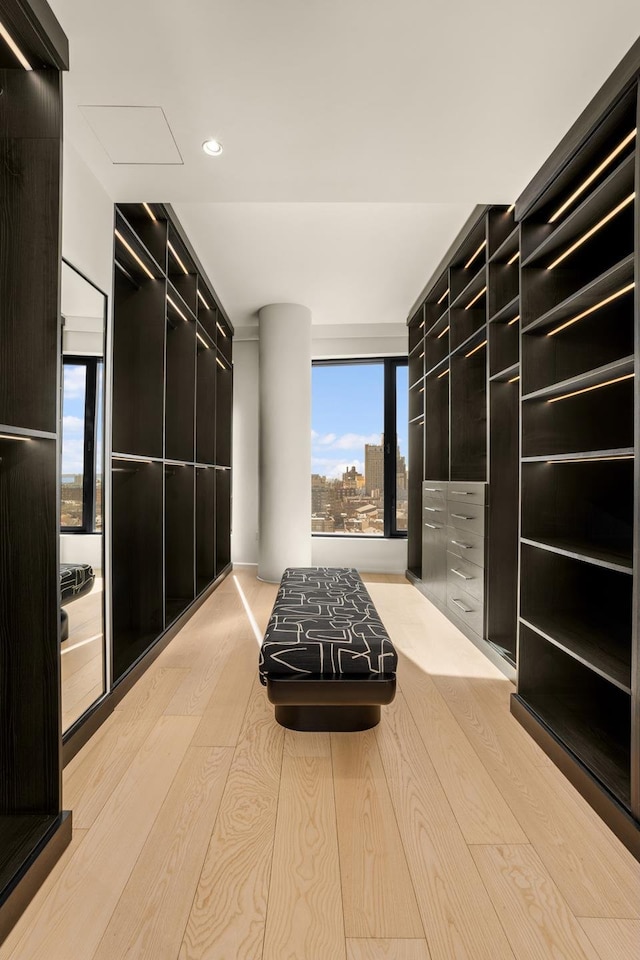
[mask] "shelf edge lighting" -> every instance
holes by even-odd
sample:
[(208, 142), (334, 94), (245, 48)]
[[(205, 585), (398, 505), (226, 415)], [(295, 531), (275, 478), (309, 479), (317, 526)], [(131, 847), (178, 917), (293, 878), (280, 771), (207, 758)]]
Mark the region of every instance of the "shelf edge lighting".
[(507, 326), (510, 326), (514, 324), (520, 319), (520, 315), (516, 315), (513, 319), (508, 322)]
[(115, 233), (116, 237), (130, 254), (150, 279), (156, 279), (154, 276), (131, 246), (116, 228)]
[(507, 265), (511, 266), (512, 265), (518, 260), (520, 256), (520, 252), (518, 251), (510, 258), (512, 259), (508, 260)]
[(470, 351), (469, 353), (465, 354), (465, 358), (469, 358), (481, 349), (486, 346), (487, 342), (487, 340), (485, 340)]
[(0, 440), (19, 441), (26, 442), (33, 438), (28, 437), (15, 435), (11, 434), (0, 433)]
[(217, 355), (216, 357), (216, 361), (220, 367), (224, 370), (226, 370), (227, 369), (225, 365)]
[(185, 322), (189, 322), (188, 318), (177, 305), (171, 297), (167, 293), (166, 298), (167, 301)]
[(631, 460), (635, 459), (634, 454), (627, 454), (623, 455), (601, 456), (576, 458), (553, 459), (549, 459), (545, 462), (548, 464), (573, 463), (592, 462), (598, 462), (622, 460)]
[(437, 339), (441, 339), (449, 330), (450, 329), (450, 325), (447, 325), (443, 331), (438, 335)]
[(216, 325), (220, 333), (221, 333), (223, 337), (227, 338), (227, 333), (218, 321), (216, 321)]
[(629, 195), (617, 206), (581, 237), (552, 263), (547, 268), (547, 270), (552, 270), (567, 257), (577, 249), (612, 219), (635, 199), (635, 191)]
[(450, 371), (449, 368), (445, 370), (445, 371), (438, 375), (438, 379), (440, 379), (449, 374)]
[(419, 328), (419, 329), (423, 329), (425, 325), (425, 321), (424, 320), (420, 323)]
[(167, 244), (170, 251), (179, 265), (185, 275), (189, 275), (189, 272), (170, 241), (168, 241)]
[(200, 290), (199, 291), (198, 289), (197, 294), (205, 309), (208, 310), (210, 309), (203, 295)]
[(448, 287), (437, 302), (437, 305), (440, 305), (448, 295), (450, 291), (450, 290)]
[(554, 213), (549, 219), (549, 223), (555, 222), (562, 214), (588, 187), (635, 137), (638, 129), (634, 128), (624, 139), (580, 185), (568, 199)]
[(196, 332), (196, 336), (197, 338), (203, 345), (206, 349), (210, 349), (209, 345), (199, 332)]
[(632, 282), (576, 316), (566, 321), (547, 334), (548, 338), (558, 333), (613, 301), (624, 294), (634, 289), (636, 283)]
[(480, 245), (467, 262), (464, 266), (464, 269), (467, 269), (473, 262), (486, 246), (486, 238)]
[(607, 386), (634, 378), (635, 374), (631, 373), (626, 375), (603, 382), (587, 387), (556, 397), (548, 399), (547, 403), (553, 403), (581, 394), (602, 388)]
[(506, 211), (506, 215), (508, 215), (514, 211), (515, 207), (515, 203), (514, 203), (510, 205)]
[(469, 310), (487, 291), (487, 287), (485, 285), (479, 292), (470, 302), (465, 308), (465, 310)]
[(148, 203), (144, 202), (143, 201), (143, 206), (150, 218), (153, 222), (157, 222), (157, 219), (151, 208)]
[(2, 22), (0, 20), (0, 34), (25, 70), (32, 72), (33, 68), (27, 59), (11, 36)]
[(517, 382), (520, 378), (519, 375), (516, 376), (508, 380), (507, 382), (510, 384)]

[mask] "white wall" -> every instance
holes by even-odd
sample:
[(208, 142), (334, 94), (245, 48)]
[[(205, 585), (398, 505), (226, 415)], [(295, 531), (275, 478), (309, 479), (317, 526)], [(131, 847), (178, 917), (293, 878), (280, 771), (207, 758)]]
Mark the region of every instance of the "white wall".
[[(234, 455), (232, 561), (257, 564), (258, 560), (258, 374), (258, 339), (234, 340)], [(312, 565), (352, 566), (366, 572), (404, 572), (407, 565), (407, 540), (361, 539), (354, 537), (329, 537), (313, 536), (312, 541)], [(312, 357), (316, 359), (407, 355), (407, 328), (393, 324), (372, 326), (354, 325), (343, 328), (347, 336), (341, 337), (339, 326), (312, 328)], [(245, 328), (241, 336), (256, 336)]]
[(111, 297), (113, 262), (113, 202), (66, 137), (64, 143), (63, 163), (62, 226), (62, 249), (64, 257)]
[(60, 562), (75, 563), (88, 563), (94, 568), (94, 574), (102, 570), (102, 536), (91, 534), (62, 534), (60, 538)]

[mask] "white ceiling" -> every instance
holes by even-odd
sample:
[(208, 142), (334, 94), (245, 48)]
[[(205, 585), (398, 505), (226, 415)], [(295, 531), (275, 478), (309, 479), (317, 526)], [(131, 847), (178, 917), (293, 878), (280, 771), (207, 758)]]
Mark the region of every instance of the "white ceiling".
[[(113, 199), (172, 201), (235, 324), (250, 323), (260, 305), (275, 300), (300, 301), (311, 308), (315, 323), (400, 323), (475, 203), (512, 202), (640, 33), (640, 2), (631, 0), (533, 0), (526, 4), (505, 0), (263, 0), (101, 0), (49, 0), (70, 40), (72, 70), (65, 80), (66, 132)], [(155, 106), (163, 109), (184, 164), (114, 165), (82, 113), (81, 106)], [(225, 145), (221, 158), (207, 158), (200, 148), (203, 140), (213, 135)]]

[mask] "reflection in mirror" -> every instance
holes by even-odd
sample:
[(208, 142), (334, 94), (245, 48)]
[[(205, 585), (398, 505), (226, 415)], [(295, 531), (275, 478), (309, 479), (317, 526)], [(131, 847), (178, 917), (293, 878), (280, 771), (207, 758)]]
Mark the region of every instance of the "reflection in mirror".
[(62, 702), (62, 730), (67, 731), (106, 690), (103, 571), (104, 562), (103, 515), (104, 412), (104, 373), (106, 296), (67, 263), (62, 264), (62, 315), (63, 319), (61, 389), (62, 430), (60, 488), (60, 603)]

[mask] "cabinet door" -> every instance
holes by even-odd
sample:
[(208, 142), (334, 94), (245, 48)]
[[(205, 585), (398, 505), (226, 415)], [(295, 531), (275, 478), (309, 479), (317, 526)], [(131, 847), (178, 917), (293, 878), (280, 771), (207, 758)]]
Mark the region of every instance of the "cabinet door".
[(422, 580), (429, 593), (442, 602), (446, 604), (446, 583), (447, 579), (446, 548), (447, 543), (446, 528), (443, 524), (423, 518), (422, 567)]

